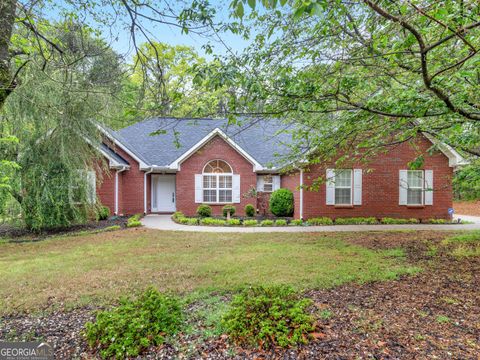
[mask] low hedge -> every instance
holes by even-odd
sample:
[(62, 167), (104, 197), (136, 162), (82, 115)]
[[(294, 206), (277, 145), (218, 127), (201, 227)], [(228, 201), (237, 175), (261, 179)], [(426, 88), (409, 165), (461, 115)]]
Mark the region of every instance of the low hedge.
[(263, 226), (273, 226), (274, 222), (273, 220), (267, 220), (269, 219), (261, 221), (260, 225)]
[(391, 218), (386, 217), (384, 218), (383, 218), (379, 221), (383, 224), (418, 224), (419, 222), (419, 220), (414, 218), (409, 219), (405, 219)]
[(340, 225), (369, 225), (378, 224), (378, 222), (376, 218), (372, 217), (354, 217), (350, 218), (339, 218), (335, 219), (335, 224)]
[(275, 221), (275, 226), (287, 226), (287, 221), (283, 219), (279, 219)]
[(311, 226), (324, 225), (333, 225), (333, 221), (331, 218), (325, 217), (321, 217), (317, 218), (312, 218), (307, 220), (307, 224)]
[(209, 217), (204, 218), (200, 219), (200, 225), (215, 226), (226, 226), (227, 224), (226, 220), (213, 218)]
[(258, 221), (254, 219), (250, 219), (248, 220), (244, 220), (243, 223), (244, 226), (256, 226), (258, 225)]

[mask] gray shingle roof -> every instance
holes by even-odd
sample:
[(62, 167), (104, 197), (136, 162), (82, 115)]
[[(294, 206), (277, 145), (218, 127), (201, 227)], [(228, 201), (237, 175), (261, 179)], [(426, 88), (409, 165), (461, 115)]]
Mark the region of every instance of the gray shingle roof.
[[(151, 118), (122, 129), (115, 131), (109, 130), (110, 134), (141, 159), (148, 165), (167, 166), (177, 159), (215, 129), (219, 128), (225, 133), (239, 146), (265, 168), (272, 165), (277, 166), (281, 164), (281, 156), (287, 154), (289, 149), (288, 144), (292, 144), (292, 138), (289, 132), (290, 126), (285, 124), (278, 120), (254, 120), (240, 119), (239, 125), (228, 125), (227, 119), (184, 119), (162, 118)], [(159, 129), (161, 133), (157, 135), (150, 135)]]
[(129, 164), (127, 160), (126, 160), (118, 154), (116, 153), (105, 144), (103, 143), (101, 143), (100, 148), (101, 146), (101, 150), (108, 154), (110, 158), (111, 158), (121, 165), (128, 166)]

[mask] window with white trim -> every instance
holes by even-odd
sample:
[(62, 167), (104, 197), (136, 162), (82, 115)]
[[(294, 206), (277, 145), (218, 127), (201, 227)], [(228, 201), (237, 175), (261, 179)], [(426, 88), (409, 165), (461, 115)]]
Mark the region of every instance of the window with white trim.
[(423, 205), (424, 183), (424, 170), (407, 170), (407, 205)]
[(352, 169), (343, 169), (341, 170), (335, 170), (335, 205), (352, 205)]
[(212, 160), (204, 167), (203, 174), (203, 202), (208, 203), (232, 203), (232, 182), (233, 172), (230, 166), (225, 161), (219, 160)]
[(263, 191), (266, 192), (272, 192), (273, 190), (273, 176), (271, 175), (264, 175), (263, 178)]

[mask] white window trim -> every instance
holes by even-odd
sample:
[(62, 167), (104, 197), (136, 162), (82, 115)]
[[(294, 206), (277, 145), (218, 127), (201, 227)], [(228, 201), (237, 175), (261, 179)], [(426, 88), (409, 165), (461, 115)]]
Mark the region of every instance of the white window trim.
[(334, 193), (334, 205), (340, 205), (338, 206), (347, 205), (352, 205), (353, 203), (353, 169), (334, 169), (335, 173), (335, 180), (336, 178), (336, 172), (341, 171), (350, 171), (350, 186), (337, 186), (336, 181), (334, 183), (334, 191), (338, 188), (339, 189), (349, 189), (350, 191), (350, 202), (348, 203), (341, 203), (341, 204), (336, 202), (336, 194)]
[[(232, 169), (231, 165), (227, 162), (221, 159), (212, 159), (206, 163), (203, 169), (202, 174), (202, 197), (204, 201), (201, 203), (210, 204), (229, 204), (233, 203), (233, 172), (225, 173), (204, 173), (205, 169), (211, 162), (216, 161), (221, 161), (225, 163)], [(216, 188), (208, 188), (204, 187), (204, 180), (205, 176), (215, 177), (216, 184)], [(205, 201), (204, 190), (216, 190), (216, 202), (209, 201)], [(220, 188), (220, 176), (229, 176), (231, 180), (231, 186), (227, 188)], [(231, 190), (231, 197), (232, 201), (228, 202), (224, 201), (220, 202), (220, 191), (225, 191)]]
[[(273, 175), (262, 175), (263, 177), (263, 192), (270, 193), (274, 191), (274, 182)], [(271, 190), (267, 190), (265, 189), (265, 185), (271, 185)], [(270, 177), (271, 181), (272, 182), (268, 182), (267, 183), (266, 178)]]
[[(425, 203), (425, 171), (423, 170), (407, 170), (407, 200), (406, 205), (409, 206), (423, 206)], [(421, 172), (422, 176), (421, 186), (419, 187), (411, 187), (409, 183), (408, 182), (408, 174), (412, 172)], [(413, 204), (408, 202), (408, 192), (410, 189), (415, 190), (421, 190), (421, 203), (415, 203)]]

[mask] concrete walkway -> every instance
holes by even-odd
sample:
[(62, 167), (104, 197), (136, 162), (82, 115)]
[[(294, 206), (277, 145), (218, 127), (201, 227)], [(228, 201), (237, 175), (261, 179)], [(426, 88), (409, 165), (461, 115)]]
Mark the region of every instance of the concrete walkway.
[(364, 231), (408, 230), (480, 230), (480, 217), (456, 215), (455, 218), (459, 218), (468, 221), (475, 222), (474, 224), (442, 225), (417, 224), (403, 225), (345, 225), (323, 226), (259, 227), (219, 227), (183, 225), (173, 222), (170, 215), (147, 215), (141, 220), (145, 227), (153, 229), (176, 231), (205, 232), (222, 233), (261, 233), (284, 232), (294, 233), (297, 232), (331, 232), (340, 231), (344, 232), (349, 231), (353, 232)]

